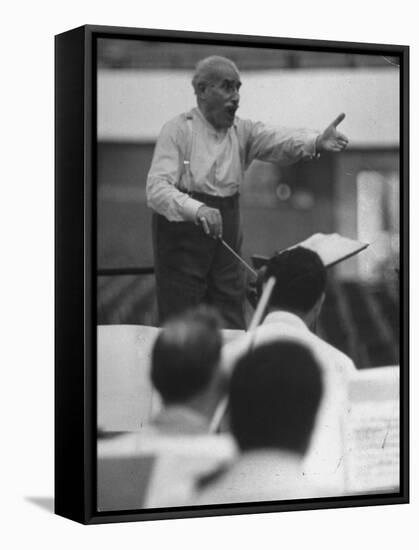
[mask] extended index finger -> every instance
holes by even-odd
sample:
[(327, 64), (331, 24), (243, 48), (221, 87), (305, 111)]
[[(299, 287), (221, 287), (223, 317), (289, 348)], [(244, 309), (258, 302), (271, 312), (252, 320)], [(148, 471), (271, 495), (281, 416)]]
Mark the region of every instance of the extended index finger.
[(346, 116), (345, 113), (340, 113), (336, 118), (329, 126), (329, 127), (333, 127), (335, 128), (344, 120)]

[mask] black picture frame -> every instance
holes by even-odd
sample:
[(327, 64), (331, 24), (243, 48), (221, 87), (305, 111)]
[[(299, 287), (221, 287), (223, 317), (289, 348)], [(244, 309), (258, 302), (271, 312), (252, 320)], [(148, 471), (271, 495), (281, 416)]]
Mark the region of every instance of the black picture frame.
[[(344, 507), (409, 503), (409, 379), (408, 366), (409, 236), (408, 232), (409, 174), (409, 50), (407, 46), (200, 33), (86, 25), (55, 36), (55, 319), (55, 513), (85, 524), (240, 514), (321, 509)], [(400, 451), (400, 492), (396, 493), (295, 501), (128, 511), (98, 512), (96, 508), (96, 358), (96, 289), (97, 253), (95, 193), (97, 152), (96, 129), (96, 45), (99, 38), (125, 38), (154, 41), (187, 42), (194, 44), (255, 46), (261, 48), (274, 47), (331, 52), (367, 53), (398, 57), (400, 61), (400, 180), (401, 184), (400, 217), (402, 223), (400, 257), (400, 363), (403, 367), (400, 374), (400, 413), (402, 445)]]

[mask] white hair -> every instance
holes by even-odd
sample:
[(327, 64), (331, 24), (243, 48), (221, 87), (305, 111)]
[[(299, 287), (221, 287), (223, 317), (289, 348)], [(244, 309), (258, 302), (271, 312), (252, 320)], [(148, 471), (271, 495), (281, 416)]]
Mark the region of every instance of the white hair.
[(226, 57), (213, 55), (203, 59), (198, 62), (196, 66), (194, 74), (192, 80), (192, 84), (196, 94), (198, 91), (198, 86), (201, 84), (206, 84), (211, 81), (217, 71), (221, 65), (226, 65), (234, 70), (239, 74), (239, 71), (235, 63)]

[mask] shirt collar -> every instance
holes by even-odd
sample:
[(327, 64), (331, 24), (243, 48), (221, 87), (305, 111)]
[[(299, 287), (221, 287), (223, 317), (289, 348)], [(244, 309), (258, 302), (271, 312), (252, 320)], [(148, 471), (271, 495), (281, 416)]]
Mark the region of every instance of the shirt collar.
[(162, 432), (169, 434), (201, 434), (208, 433), (209, 428), (207, 420), (204, 416), (189, 408), (179, 405), (172, 405), (164, 408), (154, 419), (152, 423), (154, 426)]
[(296, 328), (305, 330), (309, 332), (308, 328), (302, 319), (298, 316), (290, 312), (277, 310), (269, 313), (262, 324), (266, 325), (278, 323), (283, 323)]

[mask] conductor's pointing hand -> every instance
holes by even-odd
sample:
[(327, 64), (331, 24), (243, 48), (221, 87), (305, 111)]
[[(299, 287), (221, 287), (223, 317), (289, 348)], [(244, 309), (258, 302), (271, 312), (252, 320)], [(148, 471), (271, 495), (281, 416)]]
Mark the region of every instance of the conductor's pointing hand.
[(196, 217), (198, 224), (201, 225), (206, 234), (211, 236), (214, 238), (222, 238), (222, 220), (220, 210), (203, 205), (198, 209)]
[(344, 120), (346, 114), (342, 113), (318, 136), (316, 143), (316, 148), (317, 152), (339, 152), (344, 150), (347, 146), (349, 142), (348, 138), (337, 130), (337, 126)]

